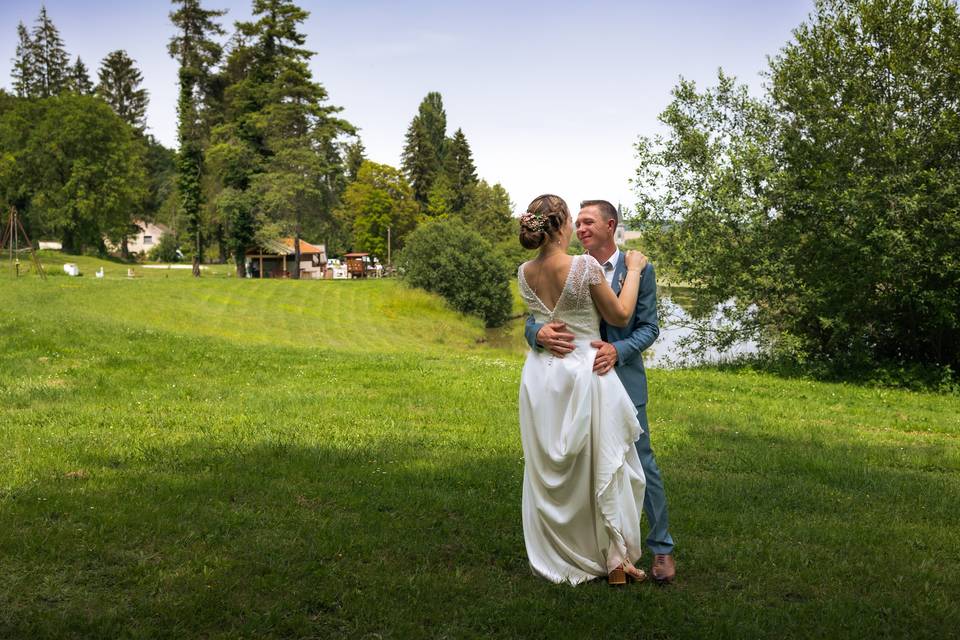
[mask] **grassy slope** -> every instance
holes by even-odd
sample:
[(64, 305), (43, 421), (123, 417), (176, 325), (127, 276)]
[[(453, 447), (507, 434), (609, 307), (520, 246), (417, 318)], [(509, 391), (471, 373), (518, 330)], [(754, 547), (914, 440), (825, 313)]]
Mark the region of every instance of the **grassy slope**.
[(666, 478), (681, 580), (668, 590), (642, 585), (619, 591), (598, 583), (572, 588), (549, 585), (528, 575), (518, 512), (522, 463), (516, 420), (516, 393), (522, 354), (477, 342), (486, 336), (479, 323), (451, 313), (433, 298), (389, 282), (309, 282), (171, 278), (113, 279), (106, 278), (0, 281), (0, 561), (0, 637), (581, 637), (587, 634), (698, 637), (806, 636), (813, 637), (942, 637), (960, 625), (955, 603), (960, 582), (960, 452), (960, 402), (955, 398), (741, 374), (695, 371), (651, 372), (653, 438)]

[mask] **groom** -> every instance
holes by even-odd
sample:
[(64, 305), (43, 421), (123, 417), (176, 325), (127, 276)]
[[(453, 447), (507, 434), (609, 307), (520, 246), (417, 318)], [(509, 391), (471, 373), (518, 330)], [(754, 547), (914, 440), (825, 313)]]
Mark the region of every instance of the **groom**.
[[(642, 352), (653, 344), (659, 333), (656, 308), (656, 283), (653, 265), (648, 263), (642, 274), (636, 310), (626, 327), (620, 328), (601, 323), (601, 340), (591, 344), (598, 349), (593, 370), (602, 376), (614, 368), (636, 407), (639, 421), (643, 431), (636, 445), (646, 478), (644, 511), (649, 521), (647, 543), (654, 555), (651, 574), (658, 583), (670, 583), (676, 574), (673, 556), (673, 540), (668, 531), (668, 519), (665, 490), (650, 442), (649, 425), (646, 414), (647, 384)], [(626, 273), (624, 257), (615, 244), (614, 233), (619, 222), (616, 207), (604, 200), (583, 201), (576, 222), (576, 234), (584, 247), (603, 267), (608, 282), (618, 296)], [(525, 336), (532, 349), (546, 348), (559, 358), (573, 350), (573, 335), (565, 332), (565, 323), (536, 324), (531, 315), (526, 321)]]

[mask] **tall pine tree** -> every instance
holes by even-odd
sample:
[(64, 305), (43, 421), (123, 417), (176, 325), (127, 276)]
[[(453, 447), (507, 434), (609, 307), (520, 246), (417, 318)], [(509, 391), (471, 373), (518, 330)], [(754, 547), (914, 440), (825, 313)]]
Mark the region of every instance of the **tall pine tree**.
[(418, 111), (418, 115), (423, 123), (430, 142), (438, 154), (438, 161), (442, 163), (445, 151), (447, 120), (441, 94), (437, 92), (429, 92), (422, 101)]
[(256, 22), (243, 24), (240, 30), (255, 38), (256, 62), (254, 77), (262, 82), (266, 101), (259, 114), (258, 125), (265, 147), (264, 172), (257, 176), (254, 183), (260, 202), (260, 209), (278, 229), (292, 234), (294, 239), (294, 277), (299, 278), (300, 241), (305, 225), (317, 228), (332, 223), (332, 210), (342, 186), (344, 168), (335, 143), (341, 135), (355, 133), (352, 126), (335, 115), (343, 109), (328, 104), (328, 95), (324, 87), (313, 79), (307, 63), (314, 53), (304, 48), (305, 36), (298, 29), (310, 14), (289, 0), (254, 0)]
[(447, 140), (444, 164), (444, 170), (449, 186), (453, 193), (451, 204), (452, 211), (456, 213), (462, 212), (466, 206), (470, 197), (472, 187), (477, 184), (478, 179), (469, 144), (462, 131), (459, 127), (452, 137)]
[(254, 0), (252, 21), (237, 24), (238, 34), (233, 40), (224, 74), (231, 82), (224, 93), (225, 121), (214, 130), (211, 155), (224, 189), (217, 201), (218, 209), (232, 219), (231, 239), (239, 273), (243, 270), (243, 255), (253, 233), (261, 241), (289, 234), (294, 236), (294, 276), (299, 277), (299, 244), (305, 229), (322, 234), (333, 226), (332, 211), (346, 182), (343, 161), (339, 151), (339, 137), (355, 133), (352, 126), (335, 115), (342, 109), (329, 105), (326, 89), (313, 80), (308, 64), (313, 53), (304, 48), (305, 36), (298, 30), (309, 14), (288, 0)]
[(34, 45), (26, 27), (21, 21), (17, 26), (18, 41), (12, 74), (14, 90), (17, 96), (23, 98), (36, 97), (38, 81), (36, 65), (34, 59)]
[(257, 230), (258, 204), (250, 186), (252, 177), (263, 170), (264, 146), (256, 126), (257, 115), (264, 99), (259, 84), (253, 77), (253, 73), (256, 53), (250, 38), (238, 30), (230, 40), (220, 79), (223, 85), (221, 108), (222, 119), (212, 128), (210, 135), (211, 143), (207, 153), (210, 169), (220, 189), (215, 198), (215, 210), (226, 225), (226, 241), (234, 259), (238, 278), (245, 275), (245, 252), (255, 240)]
[(204, 117), (205, 89), (210, 86), (211, 69), (218, 63), (222, 55), (222, 47), (212, 38), (225, 33), (215, 19), (225, 14), (225, 11), (204, 9), (198, 0), (171, 0), (180, 7), (169, 15), (178, 32), (168, 43), (168, 52), (180, 65), (178, 73), (179, 87), (177, 108), (179, 150), (177, 164), (177, 182), (180, 205), (189, 235), (193, 243), (193, 276), (199, 277), (204, 245), (203, 241), (201, 213), (203, 203), (202, 180), (204, 172), (204, 148), (206, 143), (208, 122)]
[(356, 181), (360, 167), (365, 159), (365, 148), (359, 137), (345, 147), (345, 156), (344, 160), (345, 168), (345, 176), (348, 182)]
[(142, 133), (146, 126), (145, 118), (148, 101), (148, 91), (141, 87), (142, 75), (126, 52), (122, 50), (117, 50), (108, 54), (101, 63), (99, 71), (99, 82), (95, 92), (108, 103), (120, 118)]
[(409, 125), (402, 154), (402, 169), (413, 189), (415, 197), (422, 207), (428, 206), (430, 192), (434, 182), (443, 169), (443, 164), (446, 141), (446, 114), (443, 106), (441, 94), (437, 92), (431, 92), (421, 101), (417, 114)]
[(426, 208), (429, 198), (429, 194), (438, 171), (439, 166), (437, 150), (430, 142), (426, 128), (419, 116), (415, 116), (409, 125), (405, 138), (405, 143), (401, 159), (402, 171), (412, 187), (415, 200), (422, 206)]
[(94, 93), (94, 86), (91, 80), (86, 66), (78, 55), (74, 64), (70, 67), (69, 80), (69, 87), (72, 92), (82, 95), (90, 95)]
[(56, 96), (69, 89), (69, 59), (59, 32), (48, 15), (45, 7), (42, 7), (33, 30), (30, 42), (31, 50), (29, 58), (34, 69), (33, 76), (35, 81), (34, 90), (30, 97), (47, 97)]

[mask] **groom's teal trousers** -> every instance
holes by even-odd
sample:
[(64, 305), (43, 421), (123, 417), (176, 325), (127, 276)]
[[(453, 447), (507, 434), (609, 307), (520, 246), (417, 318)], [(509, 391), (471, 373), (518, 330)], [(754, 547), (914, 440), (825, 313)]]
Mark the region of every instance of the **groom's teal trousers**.
[(638, 420), (643, 432), (635, 444), (646, 479), (646, 487), (643, 507), (649, 526), (648, 535), (646, 541), (648, 546), (654, 554), (671, 554), (674, 546), (673, 539), (669, 532), (666, 498), (663, 482), (651, 445), (649, 423), (646, 413), (646, 405), (636, 405)]

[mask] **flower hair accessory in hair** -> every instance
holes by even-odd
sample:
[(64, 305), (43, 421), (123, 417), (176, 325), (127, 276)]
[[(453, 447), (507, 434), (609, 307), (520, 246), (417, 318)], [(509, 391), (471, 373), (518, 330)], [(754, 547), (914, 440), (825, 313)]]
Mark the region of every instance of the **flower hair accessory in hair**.
[(542, 214), (528, 211), (520, 216), (520, 224), (531, 231), (536, 232), (540, 232), (545, 230), (546, 220)]

